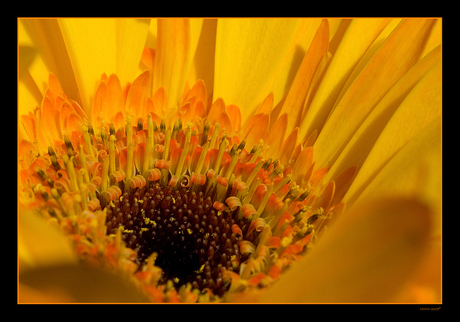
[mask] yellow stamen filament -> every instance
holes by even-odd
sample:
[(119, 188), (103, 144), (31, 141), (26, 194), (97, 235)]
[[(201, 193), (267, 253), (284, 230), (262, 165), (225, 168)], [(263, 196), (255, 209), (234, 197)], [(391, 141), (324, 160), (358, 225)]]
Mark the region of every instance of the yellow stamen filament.
[[(80, 153), (79, 153), (81, 165), (82, 166), (82, 170), (86, 170), (86, 159), (83, 147), (84, 146), (80, 145)], [(87, 171), (84, 171), (83, 176), (85, 184), (90, 182), (89, 175)]]
[(169, 154), (170, 142), (172, 134), (172, 127), (169, 127), (166, 132), (164, 147), (163, 156), (163, 158), (166, 162), (169, 158)]
[(229, 167), (228, 168), (226, 173), (225, 176), (226, 179), (229, 180), (235, 168), (241, 151), (239, 150), (238, 149), (232, 157), (232, 160)]
[(132, 177), (133, 173), (133, 148), (132, 135), (133, 137), (132, 131), (132, 127), (131, 120), (132, 119), (128, 118), (126, 127), (127, 143), (127, 159), (126, 176), (126, 180), (130, 179)]
[(260, 180), (258, 177), (254, 182), (254, 184), (249, 187), (249, 190), (247, 194), (244, 198), (243, 202), (243, 206), (250, 203), (250, 202), (255, 191), (259, 184)]
[(110, 135), (109, 142), (109, 173), (111, 174), (116, 171), (116, 167), (115, 150), (115, 143), (116, 139), (114, 135)]
[(109, 162), (110, 162), (108, 157), (107, 156), (104, 160), (103, 165), (102, 175), (101, 192), (106, 190), (108, 188), (109, 172)]
[(224, 153), (226, 149), (227, 143), (228, 145), (228, 141), (226, 138), (226, 134), (220, 143), (218, 155), (215, 162), (214, 168), (213, 169), (217, 172), (215, 173), (219, 173), (221, 161)]
[(210, 142), (210, 146), (212, 149), (215, 145), (215, 143), (217, 138), (218, 132), (219, 134), (220, 124), (218, 123), (217, 122), (214, 126), (212, 136)]
[(274, 186), (273, 184), (269, 184), (267, 187), (267, 191), (262, 200), (262, 201), (257, 210), (257, 213), (261, 215), (261, 217), (264, 210), (266, 205), (267, 205), (269, 199), (272, 194)]
[(87, 197), (88, 199), (87, 192), (87, 185), (84, 183), (80, 183), (79, 188), (81, 196), (83, 207), (84, 210), (88, 210), (88, 202)]
[(94, 153), (92, 149), (92, 145), (90, 141), (91, 140), (90, 135), (88, 131), (88, 127), (86, 126), (82, 126), (83, 137), (84, 139), (85, 145), (87, 148), (89, 156), (90, 155), (93, 157), (95, 157)]
[(186, 131), (186, 135), (184, 147), (179, 160), (176, 170), (176, 176), (179, 177), (182, 173), (183, 166), (187, 155), (189, 151), (190, 146), (191, 134), (191, 125), (189, 125)]
[(71, 186), (72, 191), (77, 191), (78, 189), (76, 177), (75, 172), (74, 163), (73, 165), (74, 156), (70, 157), (70, 158), (65, 155), (63, 155), (63, 158), (66, 168), (69, 178)]
[(206, 142), (203, 146), (203, 148), (198, 161), (197, 165), (195, 169), (195, 172), (198, 174), (200, 174), (206, 157), (208, 150), (209, 146), (209, 142)]

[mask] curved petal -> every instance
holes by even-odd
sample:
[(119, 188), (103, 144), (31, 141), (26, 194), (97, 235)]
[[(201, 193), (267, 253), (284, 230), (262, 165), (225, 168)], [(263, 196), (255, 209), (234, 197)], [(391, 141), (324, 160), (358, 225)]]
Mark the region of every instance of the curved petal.
[(363, 55), (383, 29), (389, 23), (389, 19), (354, 19), (350, 23), (341, 39), (336, 51), (332, 56), (332, 58), (319, 87), (308, 109), (306, 116), (301, 125), (299, 134), (302, 139), (312, 133), (315, 129), (320, 130), (348, 78), (356, 66)]
[(354, 195), (350, 196), (345, 196), (344, 200), (350, 205), (349, 199), (355, 197), (357, 204), (361, 200), (378, 196), (404, 196), (416, 198), (428, 206), (434, 215), (433, 228), (432, 234), (437, 235), (441, 235), (441, 117), (438, 116), (418, 134), (411, 139), (405, 146), (396, 153), (371, 180), (359, 196)]
[(146, 303), (148, 300), (145, 295), (141, 293), (137, 287), (120, 276), (113, 273), (108, 270), (93, 267), (89, 265), (56, 265), (58, 266), (47, 267), (27, 272), (19, 276), (20, 284), (18, 290), (18, 301), (21, 303)]
[[(266, 88), (291, 45), (301, 22), (299, 19), (246, 19), (227, 19), (219, 20), (217, 25), (215, 57), (214, 98), (225, 97), (226, 103), (238, 105), (242, 112), (242, 125), (254, 112), (257, 107), (271, 90), (261, 93)], [(277, 96), (278, 101), (282, 98)]]
[(433, 21), (429, 19), (409, 19), (402, 22), (395, 30), (377, 53), (368, 63), (356, 78), (342, 97), (336, 104), (334, 109), (320, 133), (314, 146), (318, 156), (317, 163), (319, 167), (331, 166), (352, 136), (372, 110), (388, 91), (419, 59), (425, 47), (426, 41), (432, 29)]
[(45, 223), (45, 221), (34, 213), (20, 210), (18, 218), (18, 249), (19, 271), (22, 272), (33, 267), (43, 266), (57, 264), (72, 263), (76, 263), (76, 256), (66, 237), (58, 230)]
[[(414, 87), (427, 73), (433, 66), (441, 60), (441, 49), (439, 45), (435, 50), (421, 60), (405, 75), (395, 84), (370, 114), (353, 136), (336, 161), (331, 168), (325, 180), (330, 180), (349, 167), (354, 166), (361, 167), (383, 129), (406, 97)], [(418, 122), (418, 119), (410, 119), (411, 122)], [(418, 108), (413, 112), (418, 114), (420, 111)]]
[(217, 19), (191, 19), (191, 60), (190, 69), (187, 80), (190, 85), (195, 84), (198, 79), (202, 79), (206, 86), (208, 94), (213, 93), (214, 73), (214, 67), (215, 47), (216, 39)]
[(80, 92), (83, 109), (88, 113), (91, 106), (90, 96), (95, 92), (98, 81), (103, 73), (109, 74), (117, 73), (122, 87), (134, 77), (141, 58), (149, 27), (149, 20), (135, 19), (77, 19), (67, 18), (58, 20), (73, 69), (75, 73), (76, 81)]
[[(441, 115), (441, 92), (442, 88), (441, 75), (441, 62), (439, 61), (417, 84), (407, 96), (387, 124), (377, 140), (358, 173), (345, 198), (347, 202), (353, 203), (362, 191), (398, 150), (399, 150), (427, 125), (432, 121)], [(411, 159), (415, 162), (418, 159)]]
[[(296, 76), (290, 88), (285, 101), (284, 102), (280, 114), (287, 113), (289, 114), (287, 132), (290, 133), (296, 126), (300, 126), (304, 103), (308, 93), (314, 75), (322, 59), (327, 53), (329, 41), (329, 26), (327, 20), (323, 19), (307, 52), (296, 74)], [(284, 136), (280, 138), (284, 140)]]
[(53, 73), (59, 80), (65, 93), (73, 100), (80, 101), (80, 97), (72, 66), (67, 51), (58, 23), (57, 19), (20, 19), (18, 25), (18, 37), (19, 42), (32, 46), (36, 49), (38, 55), (29, 68), (30, 73), (42, 94), (47, 90), (49, 74)]
[(116, 73), (123, 87), (128, 81), (130, 82), (134, 79), (139, 62), (140, 62), (150, 25), (150, 19), (115, 19), (116, 41)]
[(296, 264), (275, 284), (262, 297), (261, 302), (297, 303), (381, 303), (389, 301), (402, 287), (406, 278), (411, 275), (423, 256), (428, 238), (428, 233), (430, 226), (430, 213), (428, 209), (412, 199), (393, 198), (377, 200), (363, 204), (353, 212), (349, 212), (340, 217), (331, 229), (325, 233), (307, 256)]
[(187, 19), (158, 19), (157, 50), (156, 48), (155, 64), (153, 82), (153, 92), (156, 92), (160, 87), (164, 87), (168, 100), (167, 109), (173, 110), (177, 110), (183, 93), (186, 79), (188, 72), (190, 60), (190, 21)]

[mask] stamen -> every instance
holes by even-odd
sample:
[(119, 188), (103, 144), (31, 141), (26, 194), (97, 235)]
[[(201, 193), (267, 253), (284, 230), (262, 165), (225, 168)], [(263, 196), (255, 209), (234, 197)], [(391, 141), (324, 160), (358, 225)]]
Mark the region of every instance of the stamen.
[(182, 175), (182, 171), (183, 167), (186, 157), (188, 154), (190, 145), (191, 133), (191, 124), (189, 124), (186, 131), (185, 144), (180, 157), (176, 170), (176, 174), (175, 175), (176, 177), (180, 177)]
[(105, 191), (108, 187), (109, 173), (109, 162), (110, 162), (108, 157), (105, 157), (104, 161), (103, 161), (102, 180), (101, 187), (101, 191)]
[(116, 171), (116, 167), (115, 150), (115, 139), (116, 141), (115, 135), (111, 134), (109, 140), (109, 173), (111, 174), (115, 172)]
[(74, 162), (74, 156), (73, 156), (69, 158), (65, 155), (64, 154), (63, 158), (70, 181), (72, 191), (77, 191), (78, 189), (78, 187), (75, 172), (74, 165), (73, 160)]
[[(82, 169), (86, 169), (86, 157), (84, 151), (83, 145), (80, 145), (80, 153), (79, 151), (80, 161)], [(89, 175), (87, 171), (84, 171), (83, 176), (84, 174), (84, 179), (85, 183), (89, 183), (90, 181)]]
[(200, 174), (206, 157), (208, 150), (209, 144), (207, 141), (204, 145), (195, 169), (195, 172), (198, 174)]
[(90, 135), (88, 132), (88, 127), (84, 125), (82, 126), (83, 136), (86, 148), (88, 150), (88, 154), (92, 156), (93, 157), (95, 157), (94, 152), (92, 149), (92, 145), (90, 142)]
[(262, 200), (262, 201), (257, 210), (257, 214), (258, 213), (262, 215), (262, 214), (268, 202), (268, 201), (272, 194), (274, 186), (275, 185), (271, 184), (267, 186), (267, 190)]
[[(228, 106), (227, 118), (210, 117), (208, 122), (201, 113), (206, 110), (205, 101), (196, 104), (197, 97), (206, 100), (206, 95), (184, 94), (186, 114), (173, 122), (172, 112), (157, 126), (153, 120), (157, 118), (154, 112), (148, 113), (145, 126), (141, 115), (132, 114), (123, 121), (125, 110), (117, 110), (110, 123), (98, 117), (97, 137), (91, 124), (87, 123), (63, 135), (65, 147), (42, 134), (55, 149), (48, 145), (48, 156), (31, 155), (32, 148), (28, 147), (28, 157), (21, 157), (21, 163), (28, 163), (21, 176), (26, 177), (33, 168), (35, 172), (27, 182), (31, 202), (35, 199), (39, 209), (50, 216), (71, 235), (84, 259), (94, 260), (113, 268), (128, 272), (150, 291), (158, 292), (153, 297), (161, 295), (161, 300), (180, 299), (218, 299), (228, 292), (236, 292), (257, 287), (261, 288), (272, 282), (296, 259), (307, 244), (317, 238), (318, 232), (328, 222), (334, 202), (334, 183), (328, 194), (319, 189), (322, 177), (317, 175), (313, 184), (307, 175), (301, 176), (303, 182), (292, 183), (303, 163), (296, 163), (294, 169), (285, 161), (264, 155), (267, 150), (262, 139), (248, 152), (245, 139), (240, 141), (239, 134), (247, 130), (233, 131), (226, 120), (230, 114), (233, 123), (234, 106)], [(217, 118), (225, 123), (228, 134), (221, 130)], [(252, 127), (259, 119), (254, 118), (249, 122)], [(241, 128), (237, 117), (234, 128)], [(256, 134), (247, 136), (253, 143)], [(183, 119), (193, 121), (183, 125)], [(93, 114), (87, 119), (96, 119)]]
[(223, 155), (226, 149), (226, 147), (228, 143), (227, 139), (227, 135), (225, 134), (223, 138), (219, 147), (219, 150), (218, 155), (216, 159), (215, 164), (213, 168), (216, 172), (217, 173), (218, 173), (220, 169), (220, 165), (222, 160)]
[(131, 123), (131, 118), (127, 118), (126, 129), (126, 145), (128, 148), (128, 152), (126, 166), (126, 180), (130, 179), (133, 175), (133, 148), (134, 150), (133, 141), (133, 127)]
[(113, 123), (110, 123), (110, 127), (109, 129), (111, 137), (113, 135), (114, 137), (116, 133), (115, 128)]
[(210, 127), (209, 121), (206, 121), (204, 127), (202, 134), (201, 143), (200, 145), (203, 146), (207, 143), (208, 139), (208, 138)]
[(210, 148), (214, 148), (217, 137), (220, 129), (220, 125), (219, 123), (215, 123), (213, 130), (212, 135), (210, 142)]

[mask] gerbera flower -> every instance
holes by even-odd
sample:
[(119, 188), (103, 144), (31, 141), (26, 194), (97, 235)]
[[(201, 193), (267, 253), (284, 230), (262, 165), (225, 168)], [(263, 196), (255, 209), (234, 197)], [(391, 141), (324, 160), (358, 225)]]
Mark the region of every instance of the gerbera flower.
[[(441, 20), (433, 19), (247, 19), (19, 19), (18, 147), (19, 247), (19, 301), (178, 302), (228, 301), (297, 302), (319, 303), (338, 302), (419, 302), (440, 303), (440, 229)], [(95, 290), (108, 290), (94, 297), (86, 296)]]

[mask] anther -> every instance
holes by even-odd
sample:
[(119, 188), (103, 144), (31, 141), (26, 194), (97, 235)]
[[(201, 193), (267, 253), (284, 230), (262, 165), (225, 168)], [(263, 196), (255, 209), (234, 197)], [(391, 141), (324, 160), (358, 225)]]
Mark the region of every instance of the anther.
[(204, 127), (202, 134), (201, 143), (200, 145), (203, 146), (207, 143), (209, 131), (210, 130), (210, 126), (209, 121), (206, 121)]
[(68, 137), (64, 135), (64, 141), (67, 148), (69, 150), (73, 152), (73, 147), (71, 142)]
[(116, 133), (115, 128), (113, 123), (110, 123), (110, 127), (109, 129), (110, 135), (116, 136), (115, 135)]
[(143, 121), (141, 117), (139, 117), (137, 124), (137, 131), (139, 131), (143, 130)]

